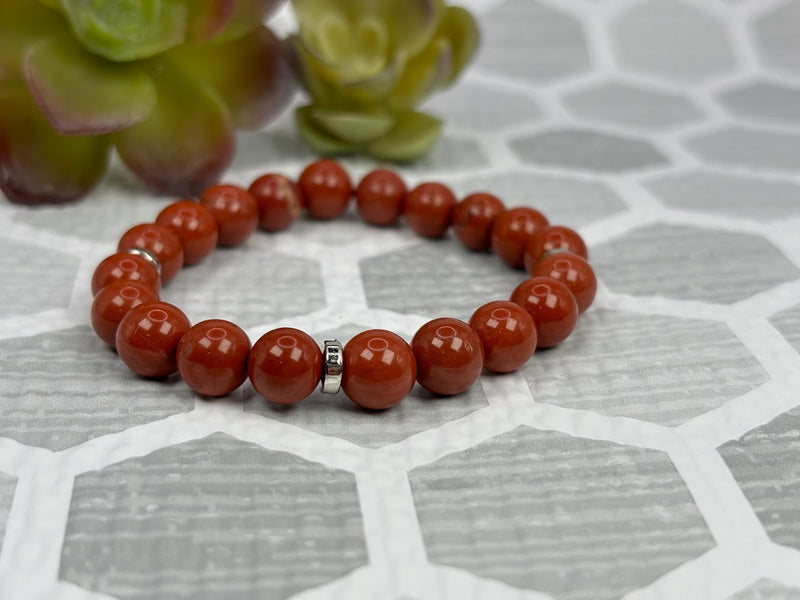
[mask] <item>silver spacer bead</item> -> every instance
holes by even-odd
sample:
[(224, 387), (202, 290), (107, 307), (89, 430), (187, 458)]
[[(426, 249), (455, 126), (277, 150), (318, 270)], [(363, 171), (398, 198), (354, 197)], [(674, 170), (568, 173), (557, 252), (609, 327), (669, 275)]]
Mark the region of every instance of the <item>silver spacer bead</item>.
[(337, 340), (327, 340), (324, 342), (323, 357), (323, 364), (321, 382), (321, 390), (323, 393), (334, 394), (341, 390), (343, 366), (343, 349), (341, 343)]
[(131, 254), (140, 256), (152, 264), (156, 269), (159, 275), (161, 275), (161, 266), (160, 262), (155, 255), (150, 251), (146, 249), (142, 248), (135, 247), (133, 248), (129, 248), (123, 251), (130, 254)]

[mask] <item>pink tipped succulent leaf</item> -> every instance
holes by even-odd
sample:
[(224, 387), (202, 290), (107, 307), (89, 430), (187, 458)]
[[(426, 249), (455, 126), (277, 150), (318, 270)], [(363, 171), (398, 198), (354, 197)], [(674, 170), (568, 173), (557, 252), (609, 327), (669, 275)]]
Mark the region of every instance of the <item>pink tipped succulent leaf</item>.
[(147, 119), (114, 135), (117, 151), (125, 164), (157, 192), (181, 195), (197, 195), (204, 189), (218, 180), (231, 161), (235, 147), (233, 120), (223, 100), (211, 86), (188, 74), (165, 65), (160, 65), (154, 75), (159, 101)]
[(274, 16), (281, 7), (285, 4), (285, 0), (236, 0), (234, 9), (224, 28), (215, 36), (213, 41), (217, 43), (227, 43), (253, 31)]
[(28, 87), (40, 108), (51, 124), (59, 133), (74, 135), (94, 135), (118, 131), (141, 121), (149, 115), (157, 100), (155, 86), (143, 66), (138, 63), (115, 64), (85, 52), (80, 46), (65, 38), (39, 41), (29, 48), (23, 59), (24, 72)]

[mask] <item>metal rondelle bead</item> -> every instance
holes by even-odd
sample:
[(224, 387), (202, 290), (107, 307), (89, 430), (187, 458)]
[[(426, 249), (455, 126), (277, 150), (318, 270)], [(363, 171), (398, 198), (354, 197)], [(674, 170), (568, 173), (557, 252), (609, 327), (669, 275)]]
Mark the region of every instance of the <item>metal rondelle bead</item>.
[(337, 340), (326, 340), (324, 343), (323, 356), (323, 365), (321, 381), (321, 391), (324, 393), (333, 394), (338, 393), (341, 388), (342, 383), (343, 363), (343, 348), (341, 343)]
[(161, 265), (155, 254), (148, 250), (143, 248), (133, 247), (135, 248), (128, 248), (123, 251), (127, 253), (140, 256), (152, 264), (156, 269), (160, 277), (162, 272)]

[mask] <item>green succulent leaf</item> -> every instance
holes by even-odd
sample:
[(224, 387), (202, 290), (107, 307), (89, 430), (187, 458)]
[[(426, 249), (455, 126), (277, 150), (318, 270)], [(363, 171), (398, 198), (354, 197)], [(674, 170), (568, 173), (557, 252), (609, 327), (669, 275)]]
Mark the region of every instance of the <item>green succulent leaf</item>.
[(447, 39), (452, 49), (453, 60), (450, 73), (447, 79), (447, 85), (452, 84), (464, 68), (470, 61), (477, 50), (480, 43), (480, 32), (474, 17), (465, 9), (458, 7), (448, 7), (444, 15), (437, 35)]
[(12, 91), (0, 92), (0, 188), (12, 202), (27, 204), (51, 203), (72, 201), (88, 193), (100, 180), (106, 171), (110, 154), (110, 143), (106, 136), (60, 136), (42, 115), (25, 88)]
[(154, 75), (159, 101), (147, 119), (114, 135), (117, 151), (127, 166), (158, 192), (179, 195), (196, 195), (218, 180), (231, 161), (235, 145), (232, 119), (223, 101), (211, 86), (176, 69), (161, 64)]
[(450, 76), (453, 63), (452, 47), (445, 39), (437, 37), (424, 51), (409, 61), (403, 74), (389, 98), (390, 104), (394, 110), (410, 110), (419, 104), (424, 98), (437, 89), (445, 85)]
[(296, 90), (289, 64), (287, 48), (267, 27), (261, 27), (255, 31), (228, 44), (211, 44), (183, 46), (168, 53), (167, 60), (178, 68), (192, 74), (210, 84), (225, 101), (232, 114), (237, 128), (250, 129), (260, 128), (284, 109)]
[(188, 14), (186, 2), (179, 0), (60, 0), (69, 19), (76, 37), (91, 51), (111, 61), (130, 61), (152, 57), (183, 42), (186, 38)]
[(235, 0), (234, 9), (224, 27), (212, 40), (217, 43), (228, 43), (256, 30), (274, 15), (283, 4), (285, 0)]
[(374, 77), (385, 68), (389, 42), (385, 24), (375, 18), (365, 17), (352, 24), (337, 12), (330, 12), (322, 15), (314, 28), (308, 28), (308, 36), (305, 40), (309, 47), (320, 60), (333, 67), (349, 81), (358, 81)]
[(42, 5), (34, 2), (14, 3), (4, 0), (0, 0), (0, 88), (17, 86), (23, 81), (22, 66), (22, 57), (30, 45), (41, 39), (46, 39), (55, 35), (63, 34), (63, 19), (56, 13)]
[(359, 150), (359, 146), (336, 138), (321, 129), (312, 117), (313, 106), (305, 106), (297, 109), (295, 113), (297, 127), (300, 133), (312, 149), (318, 154), (327, 156), (351, 153)]
[(386, 135), (366, 147), (366, 152), (377, 159), (401, 162), (406, 162), (415, 160), (428, 152), (439, 138), (443, 125), (442, 121), (423, 113), (410, 111), (398, 115), (395, 127)]
[(29, 49), (24, 58), (24, 70), (29, 89), (43, 113), (57, 131), (63, 134), (95, 135), (121, 130), (143, 120), (149, 115), (156, 102), (156, 90), (149, 76), (141, 66), (134, 64), (114, 64), (90, 54), (69, 40), (63, 38), (38, 42)]
[(309, 117), (324, 131), (334, 137), (356, 145), (360, 145), (373, 141), (389, 132), (395, 124), (395, 119), (389, 112), (359, 113), (340, 111), (312, 107)]

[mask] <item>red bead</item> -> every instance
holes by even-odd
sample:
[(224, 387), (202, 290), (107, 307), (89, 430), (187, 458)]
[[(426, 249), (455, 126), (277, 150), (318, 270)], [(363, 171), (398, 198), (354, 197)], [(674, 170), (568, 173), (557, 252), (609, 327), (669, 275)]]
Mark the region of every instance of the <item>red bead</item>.
[(456, 203), (456, 199), (449, 187), (439, 183), (422, 183), (409, 192), (406, 198), (404, 209), (404, 214), (406, 221), (413, 231), (422, 237), (431, 238), (439, 238), (443, 236), (452, 222), (453, 213)]
[(578, 255), (567, 252), (558, 252), (546, 256), (538, 261), (532, 272), (532, 276), (549, 277), (561, 281), (569, 288), (576, 300), (579, 312), (583, 312), (591, 306), (597, 290), (597, 281), (593, 270), (587, 261)]
[(536, 264), (547, 252), (555, 250), (564, 250), (578, 255), (585, 259), (588, 259), (588, 251), (585, 243), (579, 234), (573, 230), (563, 226), (556, 225), (546, 227), (537, 231), (529, 238), (525, 248), (524, 257), (525, 269), (531, 274)]
[(170, 375), (177, 370), (176, 354), (178, 345), (182, 337), (190, 328), (189, 320), (183, 312), (174, 305), (162, 302), (152, 302), (135, 307), (123, 318), (117, 331), (116, 346), (118, 354), (125, 365), (140, 376), (156, 378)]
[(527, 207), (516, 207), (502, 213), (495, 219), (491, 235), (491, 248), (505, 263), (514, 268), (522, 268), (524, 264), (524, 251), (529, 237), (537, 230), (545, 227), (549, 224), (545, 216), (537, 210)]
[(166, 285), (179, 273), (184, 263), (184, 254), (183, 247), (178, 236), (173, 230), (158, 224), (140, 224), (128, 230), (121, 238), (118, 245), (118, 249), (121, 253), (130, 248), (140, 248), (148, 250), (157, 258), (161, 266), (161, 276), (162, 284)]
[(218, 228), (214, 216), (207, 208), (192, 200), (180, 200), (165, 207), (158, 215), (155, 222), (174, 231), (180, 240), (184, 253), (184, 264), (189, 265), (196, 264), (208, 256), (216, 247), (218, 240)]
[(575, 327), (578, 315), (578, 305), (570, 290), (560, 281), (547, 277), (533, 277), (523, 282), (513, 291), (510, 300), (524, 308), (531, 316), (536, 324), (537, 332), (537, 345), (540, 349), (554, 346), (566, 339)]
[(92, 326), (97, 335), (107, 344), (114, 347), (116, 343), (116, 332), (121, 321), (130, 310), (144, 303), (159, 301), (158, 293), (150, 286), (136, 281), (121, 280), (112, 282), (100, 289), (94, 298), (91, 309), (91, 320)]
[(317, 161), (309, 165), (300, 175), (298, 183), (309, 216), (316, 219), (331, 219), (339, 216), (346, 211), (352, 193), (352, 185), (347, 173), (338, 162), (327, 159)]
[(218, 244), (222, 246), (235, 246), (245, 242), (257, 228), (259, 221), (259, 212), (258, 205), (254, 197), (246, 190), (234, 185), (222, 184), (207, 189), (200, 198), (200, 204), (209, 210), (214, 217), (218, 227)]
[(201, 322), (191, 327), (181, 339), (177, 349), (177, 365), (179, 373), (188, 386), (201, 395), (215, 397), (227, 395), (239, 387), (247, 378), (247, 362), (250, 349), (250, 341), (245, 332), (235, 324), (225, 320), (214, 319)]
[(527, 311), (517, 304), (507, 301), (494, 301), (481, 306), (473, 313), (469, 323), (479, 336), (483, 344), (485, 354), (484, 367), (488, 370), (499, 373), (511, 372), (524, 365), (534, 352), (537, 345), (537, 331), (532, 317)]
[(377, 169), (369, 173), (362, 179), (357, 188), (356, 195), (357, 208), (362, 218), (368, 223), (378, 226), (387, 226), (394, 225), (402, 213), (407, 191), (404, 181), (393, 171), (386, 169)]
[(249, 191), (257, 201), (260, 215), (259, 226), (266, 231), (279, 231), (284, 230), (291, 226), (302, 214), (303, 204), (299, 189), (291, 180), (284, 176), (276, 174), (266, 174), (256, 179), (250, 186)]
[(161, 280), (158, 271), (154, 265), (144, 257), (126, 252), (118, 252), (104, 259), (95, 270), (92, 278), (91, 285), (92, 294), (96, 295), (102, 288), (114, 281), (135, 281), (152, 288), (157, 294), (161, 290)]
[(411, 344), (417, 363), (417, 380), (423, 388), (435, 394), (444, 395), (458, 394), (466, 390), (479, 378), (484, 363), (484, 352), (479, 335), (461, 320), (450, 318), (437, 318), (423, 325), (414, 336)]
[(456, 236), (466, 248), (478, 251), (486, 250), (490, 247), (491, 239), (491, 230), (494, 222), (498, 215), (505, 211), (505, 207), (501, 200), (495, 196), (487, 193), (474, 193), (465, 198), (455, 206), (453, 218), (453, 229)]
[(256, 391), (269, 401), (280, 404), (292, 404), (302, 400), (312, 393), (320, 381), (322, 369), (322, 353), (318, 345), (308, 334), (294, 328), (279, 328), (266, 333), (253, 345), (248, 362), (248, 371), (250, 380)]
[(343, 352), (344, 363), (342, 381), (342, 387), (345, 393), (353, 402), (365, 408), (377, 410), (391, 408), (407, 396), (413, 387), (417, 376), (417, 364), (412, 348), (400, 336), (385, 330), (375, 329), (365, 331), (352, 338), (345, 346)]

